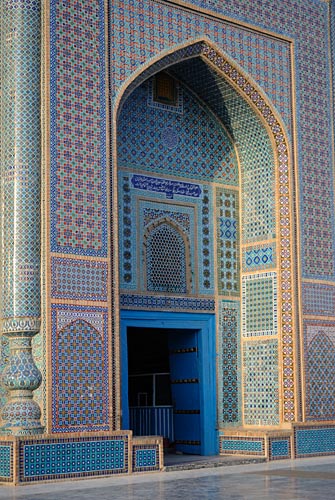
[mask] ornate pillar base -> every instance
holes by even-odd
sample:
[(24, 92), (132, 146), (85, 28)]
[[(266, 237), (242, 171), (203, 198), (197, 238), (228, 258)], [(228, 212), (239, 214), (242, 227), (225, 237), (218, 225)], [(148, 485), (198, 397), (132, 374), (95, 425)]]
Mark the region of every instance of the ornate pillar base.
[(3, 373), (2, 379), (3, 385), (9, 392), (8, 400), (2, 411), (2, 415), (3, 424), (0, 430), (0, 434), (19, 436), (26, 435), (33, 435), (43, 433), (44, 429), (40, 422), (41, 414), (39, 406), (33, 399), (33, 391), (38, 388), (41, 383), (42, 377), (40, 372), (34, 362), (32, 354), (31, 340), (37, 332), (33, 331), (27, 332), (22, 332), (4, 333), (9, 340), (10, 348), (10, 355), (9, 362)]
[(42, 426), (40, 421), (41, 413), (40, 409), (37, 403), (32, 398), (32, 394), (30, 400), (25, 394), (24, 398), (19, 395), (16, 400), (15, 396), (11, 395), (12, 397), (11, 401), (7, 403), (2, 413), (2, 417), (5, 423), (0, 429), (0, 435), (4, 435), (21, 436), (41, 434), (44, 432), (44, 426)]

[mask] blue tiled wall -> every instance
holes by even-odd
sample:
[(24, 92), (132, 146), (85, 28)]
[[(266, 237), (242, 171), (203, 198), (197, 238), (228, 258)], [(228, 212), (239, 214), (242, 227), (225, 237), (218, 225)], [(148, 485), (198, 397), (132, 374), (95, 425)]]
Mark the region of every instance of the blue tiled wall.
[(57, 441), (21, 442), (20, 447), (20, 480), (24, 482), (36, 480), (43, 480), (100, 475), (105, 475), (115, 473), (127, 472), (128, 455), (127, 441), (115, 438), (104, 437), (92, 439), (78, 438), (71, 441), (66, 439)]

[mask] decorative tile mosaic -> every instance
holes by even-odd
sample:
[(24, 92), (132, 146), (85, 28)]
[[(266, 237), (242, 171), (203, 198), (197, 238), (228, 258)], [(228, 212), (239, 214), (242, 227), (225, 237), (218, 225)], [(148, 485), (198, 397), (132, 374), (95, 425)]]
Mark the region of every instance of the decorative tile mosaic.
[[(110, 27), (112, 50), (110, 56), (112, 91), (113, 96), (117, 94), (123, 82), (139, 67), (159, 54), (179, 45), (188, 40), (207, 37), (215, 43), (221, 50), (225, 50), (235, 60), (250, 74), (265, 91), (271, 99), (278, 110), (285, 119), (286, 125), (290, 128), (291, 116), (290, 48), (288, 42), (283, 40), (259, 33), (222, 19), (204, 17), (199, 13), (194, 11), (186, 11), (182, 8), (161, 2), (144, 1), (139, 3), (132, 0), (125, 0), (122, 5), (116, 4), (111, 5), (110, 18)], [(234, 11), (229, 2), (228, 17)], [(139, 33), (134, 41), (131, 35), (135, 32)], [(220, 9), (226, 4), (220, 2)]]
[(211, 243), (213, 240), (212, 236), (213, 232), (212, 222), (213, 218), (211, 215), (212, 199), (212, 190), (207, 186), (203, 186), (203, 195), (201, 211), (202, 237), (199, 243), (199, 247), (201, 248), (202, 259), (198, 260), (199, 276), (202, 276), (202, 283), (200, 279), (200, 289), (201, 293), (211, 293), (214, 288), (214, 282), (213, 257), (214, 251)]
[[(273, 239), (276, 233), (275, 212), (275, 191), (274, 158), (273, 147), (268, 132), (257, 115), (250, 106), (232, 86), (217, 70), (223, 70), (225, 76), (231, 73), (233, 82), (240, 81), (239, 88), (245, 90), (251, 98), (253, 105), (256, 100), (262, 109), (265, 105), (264, 98), (256, 92), (247, 89), (245, 77), (238, 78), (239, 72), (229, 64), (224, 62), (224, 57), (208, 47), (203, 49), (203, 55), (207, 56), (209, 61), (218, 65), (215, 69), (211, 67), (201, 58), (194, 57), (171, 66), (174, 75), (191, 86), (193, 91), (212, 109), (225, 126), (237, 147), (241, 176), (242, 198), (242, 239), (244, 243)], [(280, 147), (284, 147), (283, 143)]]
[(218, 332), (218, 421), (219, 426), (224, 425), (241, 425), (241, 390), (240, 371), (241, 367), (240, 352), (240, 328), (239, 313), (240, 307), (239, 302), (232, 302), (222, 301), (219, 303)]
[(200, 298), (182, 297), (158, 296), (154, 295), (153, 296), (143, 295), (121, 294), (120, 297), (120, 307), (131, 309), (144, 309), (167, 310), (185, 310), (201, 312), (210, 312), (215, 310), (215, 301), (211, 299)]
[[(196, 293), (197, 286), (200, 294), (214, 294), (213, 248), (211, 235), (213, 231), (212, 215), (212, 195), (209, 186), (201, 184), (200, 188), (202, 195), (199, 199), (186, 196), (176, 195), (174, 200), (167, 203), (165, 194), (151, 191), (150, 198), (143, 199), (143, 190), (134, 188), (130, 181), (132, 174), (120, 170), (119, 193), (120, 204), (119, 221), (119, 236), (120, 246), (119, 250), (120, 262), (120, 289), (125, 290), (140, 290), (146, 294), (147, 286), (145, 279), (145, 273), (137, 271), (145, 268), (144, 259), (144, 244), (148, 229), (153, 224), (158, 224), (161, 220), (169, 221), (183, 232), (188, 243), (190, 257), (189, 261), (188, 282), (191, 281), (186, 287), (189, 293)], [(201, 225), (197, 226), (197, 218), (201, 220)], [(198, 249), (198, 257), (194, 251)]]
[(257, 270), (262, 270), (272, 268), (276, 266), (276, 247), (275, 243), (270, 243), (265, 246), (263, 245), (258, 245), (250, 247), (244, 248), (242, 251), (242, 271), (247, 272)]
[(107, 301), (107, 295), (108, 265), (104, 262), (79, 260), (64, 258), (53, 257), (51, 260), (51, 271), (52, 275), (51, 294), (52, 298), (58, 298), (78, 300)]
[(305, 387), (306, 420), (313, 421), (319, 421), (334, 420), (335, 392), (335, 322), (309, 321), (305, 323), (304, 347)]
[[(196, 283), (198, 279), (195, 263), (195, 255), (193, 242), (195, 238), (195, 211), (193, 207), (177, 205), (169, 205), (150, 200), (138, 200), (138, 219), (137, 228), (141, 243), (137, 251), (139, 265), (137, 267), (146, 271), (138, 275), (143, 292), (155, 292), (159, 293), (168, 292), (177, 294), (188, 293), (194, 293)], [(171, 269), (177, 271), (171, 276)]]
[(47, 372), (46, 349), (46, 344), (47, 342), (45, 332), (44, 317), (41, 326), (40, 331), (32, 340), (32, 348), (33, 356), (35, 364), (40, 372), (42, 376), (42, 380), (40, 385), (34, 392), (34, 399), (38, 404), (41, 410), (41, 422), (44, 427), (46, 432), (47, 419), (46, 415), (47, 399)]
[[(58, 305), (52, 305), (52, 321), (53, 325), (52, 338), (53, 357), (52, 362), (52, 432), (75, 432), (87, 430), (109, 430), (109, 414), (108, 403), (109, 399), (108, 368), (107, 310), (102, 308), (95, 308)], [(99, 331), (90, 321), (92, 316), (98, 319), (103, 329)], [(67, 313), (67, 320), (71, 316), (73, 320), (66, 324), (62, 312)]]
[(271, 460), (286, 459), (290, 459), (291, 457), (291, 445), (290, 438), (281, 439), (277, 438), (270, 438), (269, 441), (269, 459)]
[(6, 0), (6, 8), (10, 10), (14, 9), (18, 9), (18, 7), (23, 7), (27, 9), (35, 11), (39, 11), (40, 7), (40, 4), (38, 0)]
[[(275, 216), (275, 198), (277, 200), (280, 216), (280, 266), (281, 314), (283, 336), (282, 341), (282, 356), (284, 365), (283, 376), (283, 412), (285, 421), (292, 421), (297, 417), (293, 391), (288, 389), (293, 387), (295, 375), (293, 359), (294, 351), (292, 304), (291, 219), (291, 200), (289, 178), (290, 164), (287, 144), (283, 129), (272, 109), (272, 104), (267, 102), (266, 96), (252, 85), (233, 63), (205, 42), (199, 42), (177, 50), (149, 66), (141, 74), (140, 81), (144, 81), (151, 75), (167, 66), (184, 60), (182, 64), (174, 65), (173, 72), (184, 80), (188, 78), (195, 93), (201, 96), (209, 106), (215, 109), (217, 114), (229, 127), (231, 134), (239, 145), (240, 161), (242, 171), (245, 160), (252, 163), (253, 152), (256, 169), (261, 157), (256, 152), (262, 153), (262, 164), (268, 180), (272, 179), (267, 173), (273, 171), (273, 161), (277, 161), (278, 179), (277, 198), (274, 197), (274, 186), (268, 185), (268, 196), (263, 196), (264, 192), (258, 193), (254, 190), (255, 195), (253, 199), (255, 210), (247, 214), (244, 222), (242, 205), (242, 234), (243, 238), (250, 230), (250, 240), (261, 238), (274, 239), (276, 232), (274, 224)], [(263, 203), (267, 204), (266, 215), (267, 224), (258, 224), (258, 209), (263, 210)], [(123, 95), (125, 100), (132, 90), (138, 86), (139, 80), (134, 80)], [(254, 111), (257, 108), (263, 121), (269, 125), (266, 129)], [(276, 154), (274, 158), (271, 144), (275, 144)], [(207, 88), (214, 88), (215, 92), (207, 92)], [(250, 175), (250, 187), (253, 187), (252, 180)], [(255, 221), (257, 232), (252, 226)], [(272, 135), (271, 142), (268, 133)], [(246, 125), (251, 128), (248, 132)], [(251, 225), (247, 226), (250, 218)], [(256, 218), (251, 217), (253, 212)]]
[(323, 316), (335, 316), (335, 285), (328, 285), (317, 283), (302, 283), (302, 299), (303, 313), (305, 314)]
[[(0, 343), (0, 381), (2, 378), (2, 373), (4, 369), (7, 365), (9, 360), (9, 341), (3, 336), (1, 336)], [(1, 383), (0, 388), (0, 412), (3, 407), (5, 403), (7, 400), (7, 392), (5, 388), (4, 388)]]
[[(329, 2), (306, 2), (302, 0), (287, 1), (274, 4), (265, 0), (250, 2), (246, 0), (233, 4), (229, 1), (193, 0), (190, 4), (207, 8), (236, 19), (245, 21), (280, 34), (287, 35), (295, 41), (295, 60), (297, 89), (296, 106), (298, 118), (299, 154), (301, 196), (300, 201), (303, 271), (305, 277), (325, 279), (334, 277), (334, 222), (332, 148), (329, 132), (332, 120), (330, 102), (330, 69), (328, 58)], [(282, 51), (285, 46), (284, 42), (269, 41), (270, 47), (262, 39), (261, 35), (255, 34), (256, 42), (256, 52), (250, 50), (252, 43), (246, 41), (242, 33), (229, 34), (217, 41), (214, 35), (208, 33), (209, 37), (220, 45), (224, 43), (224, 50), (252, 75), (269, 96), (283, 117), (285, 116), (276, 103), (280, 89), (284, 90), (282, 102), (284, 108), (291, 103), (285, 88), (290, 78), (288, 67), (284, 68), (282, 58), (289, 62), (291, 56)], [(261, 59), (270, 53), (271, 66), (278, 57), (277, 73), (272, 83), (272, 89), (268, 89), (269, 63)], [(189, 25), (182, 15), (179, 20), (185, 26)], [(179, 12), (177, 7), (173, 12), (177, 16)], [(217, 37), (221, 34), (221, 30), (217, 30)], [(322, 186), (318, 180), (322, 178)], [(212, 26), (212, 20), (207, 26)], [(322, 205), (318, 202), (322, 198)], [(325, 57), (320, 57), (321, 52)]]
[(332, 59), (333, 79), (333, 100), (334, 110), (335, 108), (335, 6), (334, 2), (331, 2), (330, 6), (331, 12), (331, 29), (330, 33), (331, 53)]
[(220, 454), (234, 454), (257, 455), (264, 455), (264, 447), (265, 447), (263, 438), (248, 438), (225, 436), (220, 436), (219, 443), (220, 441)]
[(0, 482), (8, 482), (13, 481), (13, 443), (1, 442), (0, 447)]
[[(152, 108), (147, 105), (147, 83), (144, 83), (134, 91), (124, 104), (119, 117), (118, 138), (118, 167), (134, 168), (165, 175), (169, 174), (180, 178), (197, 179), (234, 185), (238, 184), (238, 174), (237, 161), (234, 149), (223, 126), (208, 109), (200, 103), (191, 92), (183, 88), (184, 100), (184, 111), (182, 115)], [(151, 189), (171, 192), (174, 187), (183, 194), (192, 193), (197, 194), (196, 186), (191, 185), (189, 190), (185, 183), (165, 180), (163, 184), (157, 178), (155, 185), (151, 180)], [(170, 140), (166, 143), (165, 136), (167, 129), (175, 132), (176, 142), (172, 149)], [(142, 189), (148, 189), (149, 182), (142, 177)]]
[[(0, 13), (1, 114), (0, 118), (1, 138), (0, 148), (1, 156), (1, 280), (3, 284), (1, 296), (1, 334), (20, 332), (15, 339), (12, 334), (9, 338), (9, 356), (5, 340), (2, 344), (0, 366), (2, 387), (0, 395), (2, 407), (2, 429), (6, 429), (8, 433), (35, 434), (43, 431), (40, 422), (40, 410), (36, 400), (31, 399), (31, 393), (41, 384), (41, 376), (31, 354), (31, 338), (39, 331), (41, 310), (40, 270), (41, 238), (40, 230), (41, 216), (40, 174), (41, 164), (41, 2), (16, 2), (1, 2)], [(3, 388), (8, 389), (6, 395)]]
[(243, 210), (242, 233), (244, 242), (255, 241), (262, 239), (270, 239), (275, 237), (275, 186), (274, 171), (271, 160), (269, 150), (271, 146), (270, 143), (263, 143), (260, 147), (264, 147), (264, 155), (269, 157), (261, 167), (255, 165), (259, 160), (260, 150), (256, 151), (249, 148), (245, 156), (245, 166), (249, 168), (242, 171), (242, 186), (241, 184)]
[(334, 426), (324, 426), (322, 427), (313, 426), (305, 428), (295, 428), (295, 457), (298, 458), (308, 456), (314, 456), (331, 455), (335, 453), (335, 430)]
[(159, 470), (159, 445), (133, 445), (133, 472), (150, 471)]
[(239, 258), (239, 209), (238, 192), (231, 190), (216, 188), (216, 213), (217, 235), (217, 283), (219, 295), (232, 295), (238, 296), (240, 291)]
[(277, 335), (277, 282), (276, 273), (270, 273), (254, 274), (256, 275), (243, 276), (242, 281), (242, 330), (244, 336)]
[(193, 226), (194, 222), (191, 214), (187, 213), (188, 207), (176, 207), (172, 205), (165, 205), (166, 210), (163, 205), (159, 206), (153, 202), (147, 201), (142, 209), (142, 222), (143, 228), (146, 228), (154, 222), (168, 218), (173, 221), (179, 226), (186, 232), (188, 236), (191, 234), (191, 220)]
[[(2, 45), (1, 58), (2, 88), (1, 101), (1, 163), (3, 231), (2, 238), (2, 282), (6, 283), (2, 293), (2, 314), (3, 318), (24, 317), (40, 317), (40, 143), (41, 139), (40, 128), (40, 3), (19, 2), (21, 3), (4, 2), (2, 6), (1, 19), (1, 41)], [(17, 106), (13, 106), (13, 101), (21, 103)], [(24, 16), (25, 22), (21, 22)]]
[(279, 381), (278, 358), (278, 344), (277, 340), (267, 340), (265, 341), (249, 341), (244, 344), (243, 357), (243, 367), (244, 371), (243, 378), (244, 404), (244, 423), (248, 425), (279, 425)]
[(105, 34), (104, 1), (74, 0), (63, 1), (53, 0), (51, 4), (50, 32), (51, 40), (51, 206), (51, 251), (82, 255), (107, 256), (107, 248), (106, 153), (105, 66), (105, 55), (104, 38)]
[(70, 324), (78, 320), (83, 320), (94, 327), (100, 334), (102, 336), (104, 335), (105, 325), (105, 316), (101, 313), (106, 311), (105, 309), (97, 308), (70, 306), (57, 306), (55, 305), (51, 307), (57, 311), (57, 325), (58, 331), (60, 331)]
[(169, 293), (182, 294), (190, 291), (188, 284), (190, 272), (190, 257), (189, 242), (184, 239), (178, 228), (173, 226), (169, 221), (163, 221), (153, 225), (154, 227), (148, 229), (145, 240), (145, 261), (146, 281), (145, 288), (147, 292)]
[(85, 437), (79, 438), (64, 438), (33, 441), (20, 441), (20, 482), (27, 482), (42, 480), (49, 480), (99, 476), (128, 472), (128, 443), (127, 436), (103, 436), (92, 438)]

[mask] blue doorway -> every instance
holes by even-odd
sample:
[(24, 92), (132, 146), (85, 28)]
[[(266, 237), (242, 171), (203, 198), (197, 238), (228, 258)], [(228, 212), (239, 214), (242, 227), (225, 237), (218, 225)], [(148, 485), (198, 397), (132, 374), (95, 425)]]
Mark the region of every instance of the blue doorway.
[[(168, 419), (169, 410), (173, 419), (173, 439), (177, 450), (185, 453), (207, 455), (215, 455), (218, 450), (216, 424), (216, 362), (215, 339), (215, 316), (211, 314), (178, 313), (123, 310), (121, 314), (121, 377), (122, 429), (128, 429), (133, 427), (134, 433), (138, 432), (138, 422), (134, 422), (131, 405), (133, 398), (133, 375), (129, 371), (134, 359), (134, 345), (137, 368), (141, 367), (141, 362), (148, 363), (145, 358), (161, 358), (163, 350), (167, 349), (163, 368), (160, 373), (153, 359), (149, 360), (150, 370), (145, 368), (137, 375), (148, 385), (152, 376), (153, 395), (150, 394), (150, 388), (138, 393), (140, 405), (136, 414), (139, 415), (139, 411), (146, 412), (146, 419), (157, 418), (157, 410), (165, 412), (164, 419)], [(162, 393), (167, 399), (166, 375), (169, 374), (170, 405), (161, 405), (156, 410), (156, 416), (148, 415), (155, 405), (151, 402), (158, 398), (162, 399)], [(129, 335), (135, 340), (135, 344), (129, 345)]]

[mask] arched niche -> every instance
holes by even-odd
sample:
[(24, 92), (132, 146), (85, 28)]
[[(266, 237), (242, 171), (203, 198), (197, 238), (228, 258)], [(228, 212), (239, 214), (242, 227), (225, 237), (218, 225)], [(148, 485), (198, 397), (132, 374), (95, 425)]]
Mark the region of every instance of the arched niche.
[[(296, 377), (294, 364), (296, 344), (294, 333), (294, 290), (292, 252), (293, 223), (292, 216), (293, 208), (291, 155), (285, 129), (282, 121), (269, 99), (253, 80), (231, 59), (207, 40), (199, 40), (176, 48), (149, 61), (132, 76), (121, 88), (113, 109), (113, 134), (117, 133), (118, 118), (124, 104), (133, 91), (152, 76), (164, 70), (193, 90), (224, 124), (238, 152), (240, 173), (240, 202), (241, 206), (240, 231), (241, 243), (244, 247), (270, 242), (275, 247), (277, 280), (276, 297), (278, 308), (275, 312), (278, 324), (277, 339), (281, 346), (278, 363), (281, 374), (281, 385), (279, 392), (281, 396), (280, 422), (291, 422), (298, 419)], [(113, 179), (116, 185), (117, 152), (115, 148), (113, 155), (114, 166)], [(117, 188), (115, 184), (113, 192), (115, 211), (117, 208)], [(117, 233), (113, 244), (117, 246)], [(116, 144), (116, 134), (111, 141)]]

